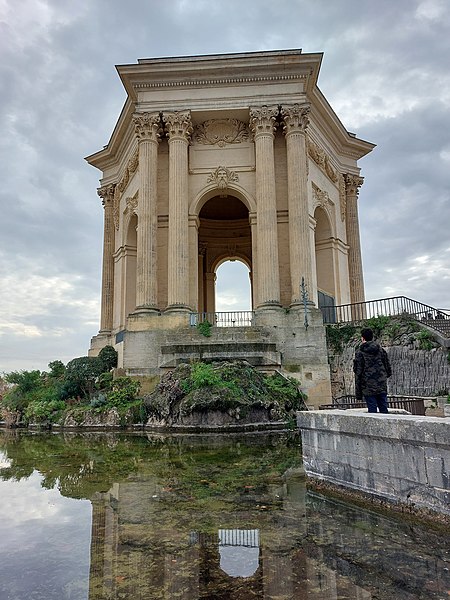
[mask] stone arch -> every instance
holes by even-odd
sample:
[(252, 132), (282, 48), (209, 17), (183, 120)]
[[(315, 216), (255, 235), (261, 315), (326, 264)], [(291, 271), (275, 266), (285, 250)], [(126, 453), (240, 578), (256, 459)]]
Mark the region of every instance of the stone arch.
[(138, 223), (138, 218), (135, 212), (129, 211), (126, 219), (124, 217), (124, 234), (123, 257), (123, 276), (125, 284), (123, 289), (125, 297), (123, 303), (124, 309), (124, 313), (123, 317), (125, 322), (126, 317), (136, 308), (136, 271), (137, 249)]
[(333, 233), (332, 221), (330, 217), (329, 212), (324, 206), (318, 205), (315, 209), (314, 214), (314, 218), (316, 222), (315, 231), (315, 251), (317, 282), (317, 286), (319, 298), (319, 306), (323, 304), (329, 298), (335, 300), (336, 298), (336, 283), (334, 262), (335, 244), (335, 240)]
[(239, 260), (243, 262), (252, 274), (252, 234), (249, 216), (249, 207), (254, 206), (242, 194), (233, 192), (230, 185), (224, 196), (224, 190), (219, 190), (215, 187), (198, 196), (196, 201), (192, 205), (192, 210), (196, 212), (198, 223), (198, 302), (199, 312), (215, 312), (216, 308), (215, 298), (216, 294), (216, 272), (219, 265), (228, 260)]
[[(211, 184), (204, 187), (195, 197), (192, 201), (189, 208), (189, 214), (192, 215), (199, 216), (200, 211), (207, 202), (214, 197), (219, 195), (224, 192), (218, 188), (216, 184)], [(228, 184), (227, 191), (227, 195), (237, 197), (247, 208), (249, 213), (256, 213), (256, 202), (253, 196), (246, 191), (243, 187), (235, 183), (232, 182)]]

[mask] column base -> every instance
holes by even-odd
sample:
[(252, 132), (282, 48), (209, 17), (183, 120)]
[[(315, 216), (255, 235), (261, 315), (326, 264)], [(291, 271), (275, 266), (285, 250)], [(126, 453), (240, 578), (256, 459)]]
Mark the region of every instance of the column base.
[(167, 306), (165, 310), (164, 309), (164, 313), (188, 313), (192, 312), (191, 308), (187, 305), (183, 304), (179, 303), (181, 304), (174, 304)]
[(149, 305), (147, 306), (143, 305), (145, 306), (137, 306), (131, 314), (133, 315), (144, 314), (152, 314), (159, 315), (160, 311), (158, 307), (157, 306)]
[(279, 301), (267, 301), (262, 303), (257, 306), (256, 310), (274, 310), (281, 309), (281, 305)]

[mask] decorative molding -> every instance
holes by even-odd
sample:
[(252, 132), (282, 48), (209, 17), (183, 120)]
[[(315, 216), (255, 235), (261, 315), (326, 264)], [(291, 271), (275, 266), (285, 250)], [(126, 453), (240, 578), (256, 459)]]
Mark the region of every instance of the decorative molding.
[(341, 220), (345, 222), (346, 215), (347, 197), (346, 192), (346, 188), (344, 176), (343, 174), (339, 173), (339, 188), (340, 208)]
[(327, 205), (333, 204), (329, 196), (328, 192), (321, 190), (316, 184), (312, 182), (313, 198), (315, 202), (316, 207), (319, 206), (324, 209)]
[(332, 182), (337, 183), (338, 181), (338, 173), (333, 167), (329, 158), (325, 151), (317, 145), (310, 139), (308, 139), (308, 153), (311, 158), (328, 177)]
[(188, 142), (193, 131), (190, 111), (175, 111), (173, 112), (163, 112), (162, 118), (169, 141), (175, 139), (182, 139)]
[(147, 83), (141, 82), (134, 84), (135, 89), (161, 88), (168, 87), (199, 87), (215, 85), (221, 85), (263, 82), (284, 81), (303, 80), (307, 80), (307, 75), (297, 75), (290, 75), (243, 77), (234, 77), (217, 79), (203, 80), (195, 80), (173, 81), (168, 82), (163, 81)]
[(347, 196), (352, 196), (357, 197), (359, 193), (359, 189), (363, 183), (364, 179), (358, 175), (352, 174), (344, 174), (345, 187)]
[(309, 102), (304, 104), (284, 105), (281, 108), (281, 114), (283, 118), (283, 131), (285, 135), (290, 133), (297, 132), (305, 133), (310, 121), (309, 120), (309, 115), (311, 108)]
[(227, 167), (219, 166), (213, 171), (208, 175), (207, 183), (214, 183), (220, 191), (220, 197), (228, 197), (228, 187), (231, 182), (237, 182), (239, 179), (238, 175), (234, 171), (230, 171)]
[(195, 129), (195, 134), (194, 138), (198, 143), (208, 145), (217, 145), (222, 148), (227, 144), (237, 144), (248, 139), (249, 135), (247, 124), (237, 119), (228, 119), (218, 119), (208, 120), (199, 125)]
[(132, 176), (137, 169), (139, 162), (139, 152), (138, 148), (137, 148), (128, 162), (123, 175), (119, 182), (118, 187), (121, 194), (125, 189), (129, 182)]
[(133, 121), (136, 135), (139, 141), (149, 141), (158, 142), (161, 134), (161, 118), (160, 113), (137, 113), (133, 115)]
[(267, 106), (269, 105), (265, 105), (257, 108), (250, 108), (250, 127), (255, 137), (259, 134), (269, 133), (273, 135), (276, 128), (276, 119), (279, 113), (279, 108), (275, 105)]
[(137, 191), (133, 197), (127, 198), (125, 212), (127, 212), (133, 214), (138, 215), (137, 211), (138, 207), (138, 198), (139, 192)]
[(98, 196), (102, 199), (102, 205), (105, 207), (109, 206), (113, 206), (114, 198), (115, 194), (116, 184), (109, 184), (98, 188), (97, 192)]

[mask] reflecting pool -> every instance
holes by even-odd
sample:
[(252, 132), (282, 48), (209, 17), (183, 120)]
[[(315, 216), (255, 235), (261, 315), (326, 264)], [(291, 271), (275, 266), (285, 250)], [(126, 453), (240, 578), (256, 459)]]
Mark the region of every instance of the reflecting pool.
[(95, 433), (47, 434), (0, 430), (0, 600), (230, 599), (311, 600), (450, 600), (450, 544), (447, 536), (338, 502), (306, 491), (298, 436), (291, 433), (267, 433), (239, 435), (179, 435)]

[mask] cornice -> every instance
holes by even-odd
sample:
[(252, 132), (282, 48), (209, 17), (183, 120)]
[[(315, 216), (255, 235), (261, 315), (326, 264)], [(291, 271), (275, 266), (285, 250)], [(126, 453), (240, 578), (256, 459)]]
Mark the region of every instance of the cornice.
[(144, 82), (137, 82), (133, 84), (135, 90), (145, 89), (181, 87), (199, 87), (249, 83), (260, 83), (303, 80), (307, 79), (308, 75), (304, 74), (299, 74), (297, 75), (289, 75), (242, 77), (234, 77), (214, 79), (195, 79), (180, 81), (166, 81)]

